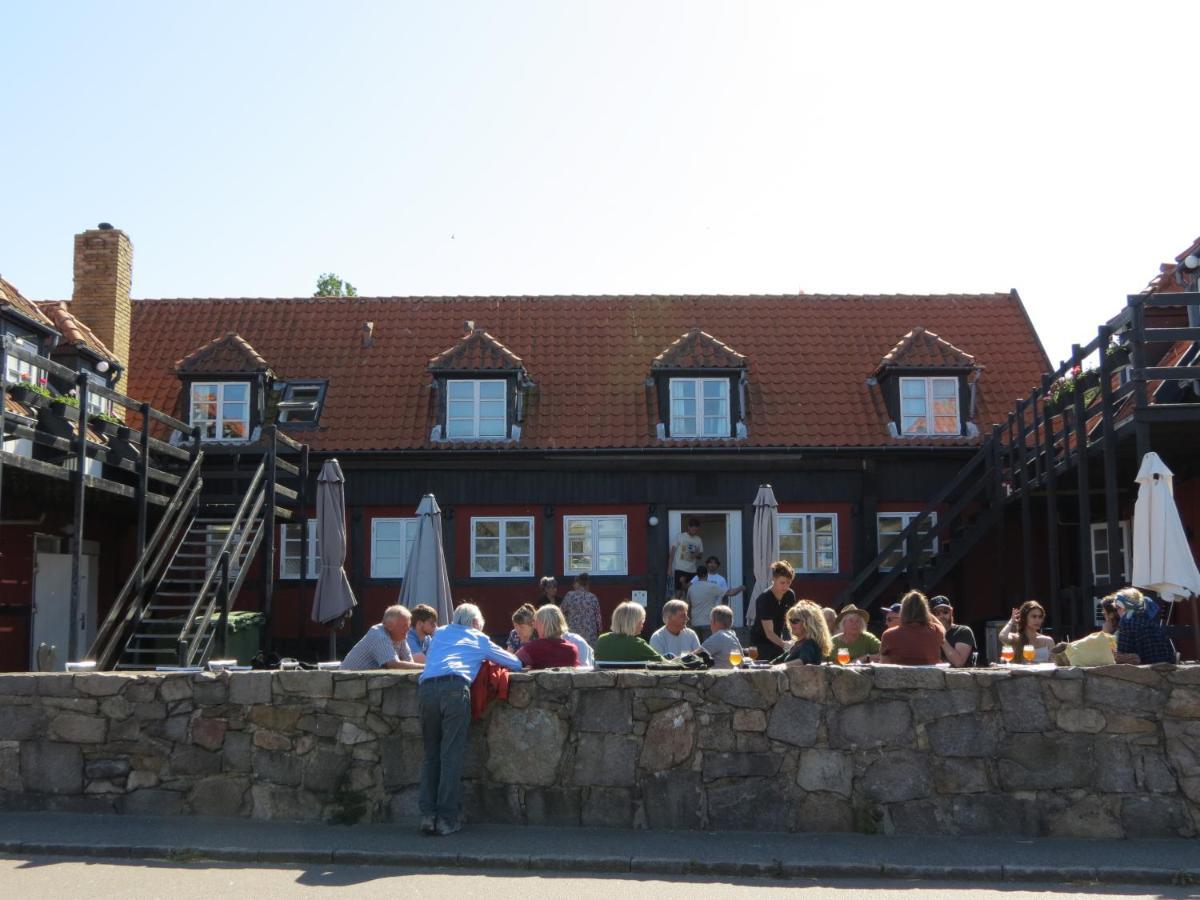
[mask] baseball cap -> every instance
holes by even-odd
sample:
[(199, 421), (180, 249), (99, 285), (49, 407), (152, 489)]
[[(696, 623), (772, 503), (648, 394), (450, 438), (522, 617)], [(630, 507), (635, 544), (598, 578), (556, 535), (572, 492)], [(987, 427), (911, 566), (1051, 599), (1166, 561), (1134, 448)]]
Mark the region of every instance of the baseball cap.
[(901, 609), (901, 604), (897, 602), (886, 608), (884, 612), (900, 613)]
[(942, 595), (937, 595), (930, 599), (930, 609), (936, 609), (940, 607), (947, 607), (952, 608), (952, 604), (946, 596)]

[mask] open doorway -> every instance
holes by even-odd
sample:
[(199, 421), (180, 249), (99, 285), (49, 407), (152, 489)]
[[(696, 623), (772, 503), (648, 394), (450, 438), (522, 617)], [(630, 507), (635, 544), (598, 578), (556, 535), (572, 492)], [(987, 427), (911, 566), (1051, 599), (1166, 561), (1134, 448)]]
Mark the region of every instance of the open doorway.
[[(684, 509), (669, 511), (669, 533), (668, 540), (672, 541), (682, 531), (687, 520), (693, 517), (698, 518), (701, 524), (699, 536), (703, 544), (703, 559), (714, 555), (722, 562), (719, 571), (733, 588), (743, 584), (742, 561), (742, 511), (716, 510), (696, 510)], [(744, 593), (731, 599), (730, 605), (734, 611), (735, 625), (739, 626), (743, 624)]]

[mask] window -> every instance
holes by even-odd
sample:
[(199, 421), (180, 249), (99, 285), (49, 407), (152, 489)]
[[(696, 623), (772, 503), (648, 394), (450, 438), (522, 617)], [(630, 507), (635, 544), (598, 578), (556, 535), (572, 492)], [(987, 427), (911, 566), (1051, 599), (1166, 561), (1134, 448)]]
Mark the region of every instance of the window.
[(447, 439), (504, 440), (507, 434), (507, 384), (504, 379), (491, 380), (450, 380), (447, 384)]
[(372, 520), (371, 535), (371, 578), (404, 578), (407, 562), (416, 539), (418, 522), (418, 518), (376, 518)]
[(1131, 537), (1128, 519), (1119, 522), (1124, 567), (1114, 578), (1111, 569), (1108, 548), (1108, 531), (1106, 522), (1091, 524), (1093, 577), (1095, 581), (1106, 581), (1110, 584), (1127, 582), (1126, 572), (1131, 571)]
[(837, 536), (837, 516), (833, 514), (779, 514), (778, 519), (779, 534), (778, 541), (778, 558), (789, 562), (797, 573), (833, 573), (838, 571)]
[(901, 429), (902, 435), (959, 435), (961, 431), (959, 416), (958, 385), (960, 380), (955, 377), (905, 378), (900, 379)]
[(281, 423), (293, 424), (300, 423), (316, 423), (320, 415), (325, 387), (325, 382), (292, 382), (285, 385), (278, 405), (279, 415), (277, 420)]
[[(218, 560), (220, 550), (231, 529), (229, 525), (209, 524), (206, 530), (206, 563), (211, 568)], [(240, 570), (239, 560), (231, 553), (229, 573), (231, 579), (236, 579)], [(297, 556), (295, 566), (298, 571), (299, 561), (299, 550), (297, 549)], [(230, 551), (236, 550), (236, 540), (231, 543)]]
[(94, 414), (112, 415), (112, 401), (92, 391), (92, 386), (97, 385), (101, 387), (107, 387), (107, 380), (101, 375), (88, 371), (86, 374), (89, 384), (87, 399), (88, 413)]
[(627, 575), (627, 516), (564, 516), (564, 573), (569, 574)]
[(726, 378), (670, 378), (670, 436), (674, 438), (718, 438), (731, 437), (729, 399), (730, 380)]
[(202, 440), (246, 440), (249, 436), (249, 406), (250, 382), (217, 382), (213, 383), (194, 383), (191, 389), (191, 424), (200, 428)]
[[(30, 363), (7, 354), (5, 360), (7, 383), (12, 384), (16, 383), (37, 384), (43, 375), (42, 371)], [(21, 338), (14, 338), (13, 343), (20, 350), (35, 354), (39, 354), (39, 347), (34, 342)]]
[[(279, 579), (300, 579), (301, 535), (302, 528), (299, 523), (282, 525), (281, 530)], [(319, 547), (316, 518), (310, 518), (308, 528), (307, 571), (304, 577), (308, 579), (316, 579), (319, 568)]]
[(471, 575), (478, 577), (510, 577), (529, 576), (533, 571), (533, 518), (472, 518)]
[[(881, 513), (877, 515), (877, 552), (882, 552), (890, 542), (906, 528), (919, 514), (915, 512), (900, 512), (898, 513)], [(881, 571), (889, 571), (901, 562), (908, 552), (906, 539), (900, 547), (889, 555), (880, 567)], [(922, 551), (918, 560), (918, 565), (925, 565), (937, 554), (938, 540), (934, 537), (927, 548)], [(937, 513), (932, 513), (922, 528), (918, 528), (918, 535), (927, 535), (930, 530), (936, 528)]]

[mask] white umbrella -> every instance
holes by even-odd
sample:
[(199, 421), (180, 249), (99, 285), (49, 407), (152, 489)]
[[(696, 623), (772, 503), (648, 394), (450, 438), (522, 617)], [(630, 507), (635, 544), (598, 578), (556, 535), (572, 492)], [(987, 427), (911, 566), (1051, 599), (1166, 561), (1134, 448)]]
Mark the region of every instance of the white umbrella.
[(1173, 601), (1200, 594), (1200, 572), (1193, 557), (1173, 496), (1173, 474), (1156, 453), (1150, 452), (1144, 456), (1136, 479), (1139, 487), (1134, 513), (1132, 581), (1134, 586), (1157, 592), (1164, 600)]
[(317, 522), (320, 563), (311, 616), (313, 621), (323, 624), (334, 622), (342, 617), (357, 604), (344, 568), (347, 546), (345, 516), (344, 477), (337, 459), (330, 459), (324, 463), (317, 481)]
[(778, 526), (777, 511), (778, 505), (771, 485), (767, 484), (759, 487), (754, 503), (754, 516), (752, 550), (753, 554), (753, 569), (755, 580), (753, 591), (747, 608), (745, 621), (747, 625), (753, 624), (755, 616), (755, 607), (754, 600), (762, 593), (771, 587), (771, 566), (775, 559), (778, 545)]
[(437, 609), (439, 624), (448, 624), (453, 607), (450, 585), (444, 552), (441, 511), (433, 494), (426, 494), (422, 498), (416, 511), (418, 518), (417, 533), (407, 561), (399, 598), (397, 602), (410, 608), (422, 602)]

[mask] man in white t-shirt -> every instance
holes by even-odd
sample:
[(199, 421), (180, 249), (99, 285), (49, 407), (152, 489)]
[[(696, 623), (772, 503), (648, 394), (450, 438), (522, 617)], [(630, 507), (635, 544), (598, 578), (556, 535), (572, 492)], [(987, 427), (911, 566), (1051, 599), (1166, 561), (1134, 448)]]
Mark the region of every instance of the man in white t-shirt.
[[(742, 585), (731, 588), (726, 579), (720, 572), (721, 560), (715, 556), (709, 556), (706, 561), (705, 566), (708, 573), (708, 580), (721, 586), (726, 598), (741, 595), (745, 589)], [(691, 583), (695, 583), (698, 577), (699, 572), (693, 578)]]
[(674, 598), (682, 597), (688, 585), (700, 566), (703, 558), (703, 543), (699, 535), (701, 525), (698, 518), (693, 517), (688, 519), (686, 529), (675, 537), (669, 549), (667, 560), (668, 571), (672, 572), (672, 588), (671, 593)]
[(683, 600), (673, 599), (664, 604), (662, 612), (664, 625), (652, 634), (649, 642), (652, 648), (663, 656), (678, 657), (695, 651), (701, 646), (696, 632), (687, 627), (688, 615), (688, 606)]
[(690, 609), (690, 615), (701, 642), (707, 638), (709, 630), (709, 622), (713, 608), (721, 603), (728, 588), (711, 580), (707, 568), (701, 567), (687, 590), (687, 602)]

